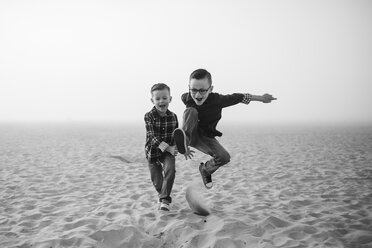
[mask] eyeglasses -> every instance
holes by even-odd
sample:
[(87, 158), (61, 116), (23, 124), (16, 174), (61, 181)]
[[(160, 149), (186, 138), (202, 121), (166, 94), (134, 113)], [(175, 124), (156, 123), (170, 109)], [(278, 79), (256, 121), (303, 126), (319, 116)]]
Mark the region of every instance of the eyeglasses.
[(210, 85), (207, 89), (199, 89), (189, 88), (190, 92), (195, 95), (195, 94), (199, 93), (198, 92), (202, 95), (206, 94), (211, 87)]

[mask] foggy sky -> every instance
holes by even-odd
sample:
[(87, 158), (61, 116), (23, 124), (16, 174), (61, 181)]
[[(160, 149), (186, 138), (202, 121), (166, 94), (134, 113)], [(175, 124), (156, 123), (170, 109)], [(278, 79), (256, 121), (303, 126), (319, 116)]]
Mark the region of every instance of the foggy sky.
[(224, 94), (235, 93), (272, 94), (279, 99), (271, 104), (252, 103), (248, 106), (242, 104), (225, 109), (222, 117), (228, 122), (290, 123), (299, 122), (363, 122), (372, 123), (372, 44), (372, 1), (319, 1), (156, 1), (16, 1), (0, 1), (0, 122), (15, 121), (118, 121), (143, 122), (144, 113), (151, 109), (149, 88), (155, 83), (163, 82), (170, 86), (173, 100), (169, 108), (181, 118), (184, 106), (180, 99), (181, 93), (188, 91), (188, 75), (197, 68), (205, 68), (212, 73), (214, 91)]

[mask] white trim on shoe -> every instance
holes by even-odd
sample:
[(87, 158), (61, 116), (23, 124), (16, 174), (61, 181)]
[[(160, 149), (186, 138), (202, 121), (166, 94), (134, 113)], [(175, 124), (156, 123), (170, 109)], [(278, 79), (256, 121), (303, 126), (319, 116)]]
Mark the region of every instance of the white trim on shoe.
[(162, 202), (161, 201), (160, 208), (158, 209), (165, 211), (169, 211), (170, 209), (170, 208), (169, 204)]

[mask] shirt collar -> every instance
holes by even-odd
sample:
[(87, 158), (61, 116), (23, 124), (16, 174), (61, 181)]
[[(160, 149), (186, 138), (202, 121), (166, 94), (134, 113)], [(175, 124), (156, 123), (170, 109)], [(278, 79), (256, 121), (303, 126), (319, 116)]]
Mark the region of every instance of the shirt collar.
[[(156, 106), (154, 106), (151, 111), (154, 116), (158, 118), (159, 118), (163, 117), (161, 116), (160, 115), (155, 107)], [(171, 114), (171, 113), (169, 109), (167, 109), (165, 117), (166, 116), (172, 115)]]

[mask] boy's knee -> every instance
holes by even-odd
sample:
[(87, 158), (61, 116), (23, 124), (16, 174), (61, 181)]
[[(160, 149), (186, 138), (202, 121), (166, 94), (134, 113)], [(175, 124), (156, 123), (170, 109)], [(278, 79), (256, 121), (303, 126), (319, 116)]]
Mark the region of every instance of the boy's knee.
[(215, 159), (218, 165), (221, 166), (226, 164), (229, 163), (231, 158), (229, 153), (225, 152), (226, 153), (219, 154)]
[(172, 164), (173, 165), (169, 165), (164, 168), (164, 173), (167, 177), (167, 175), (170, 176), (174, 177), (176, 173), (176, 170), (174, 165)]
[(196, 108), (192, 107), (189, 107), (185, 109), (184, 114), (186, 116), (198, 115), (198, 110)]
[(225, 164), (229, 163), (231, 158), (229, 154), (230, 153), (226, 153), (223, 158), (224, 164)]
[(165, 175), (166, 174), (175, 175), (176, 171), (174, 167), (173, 168), (169, 168), (166, 170), (164, 170)]

